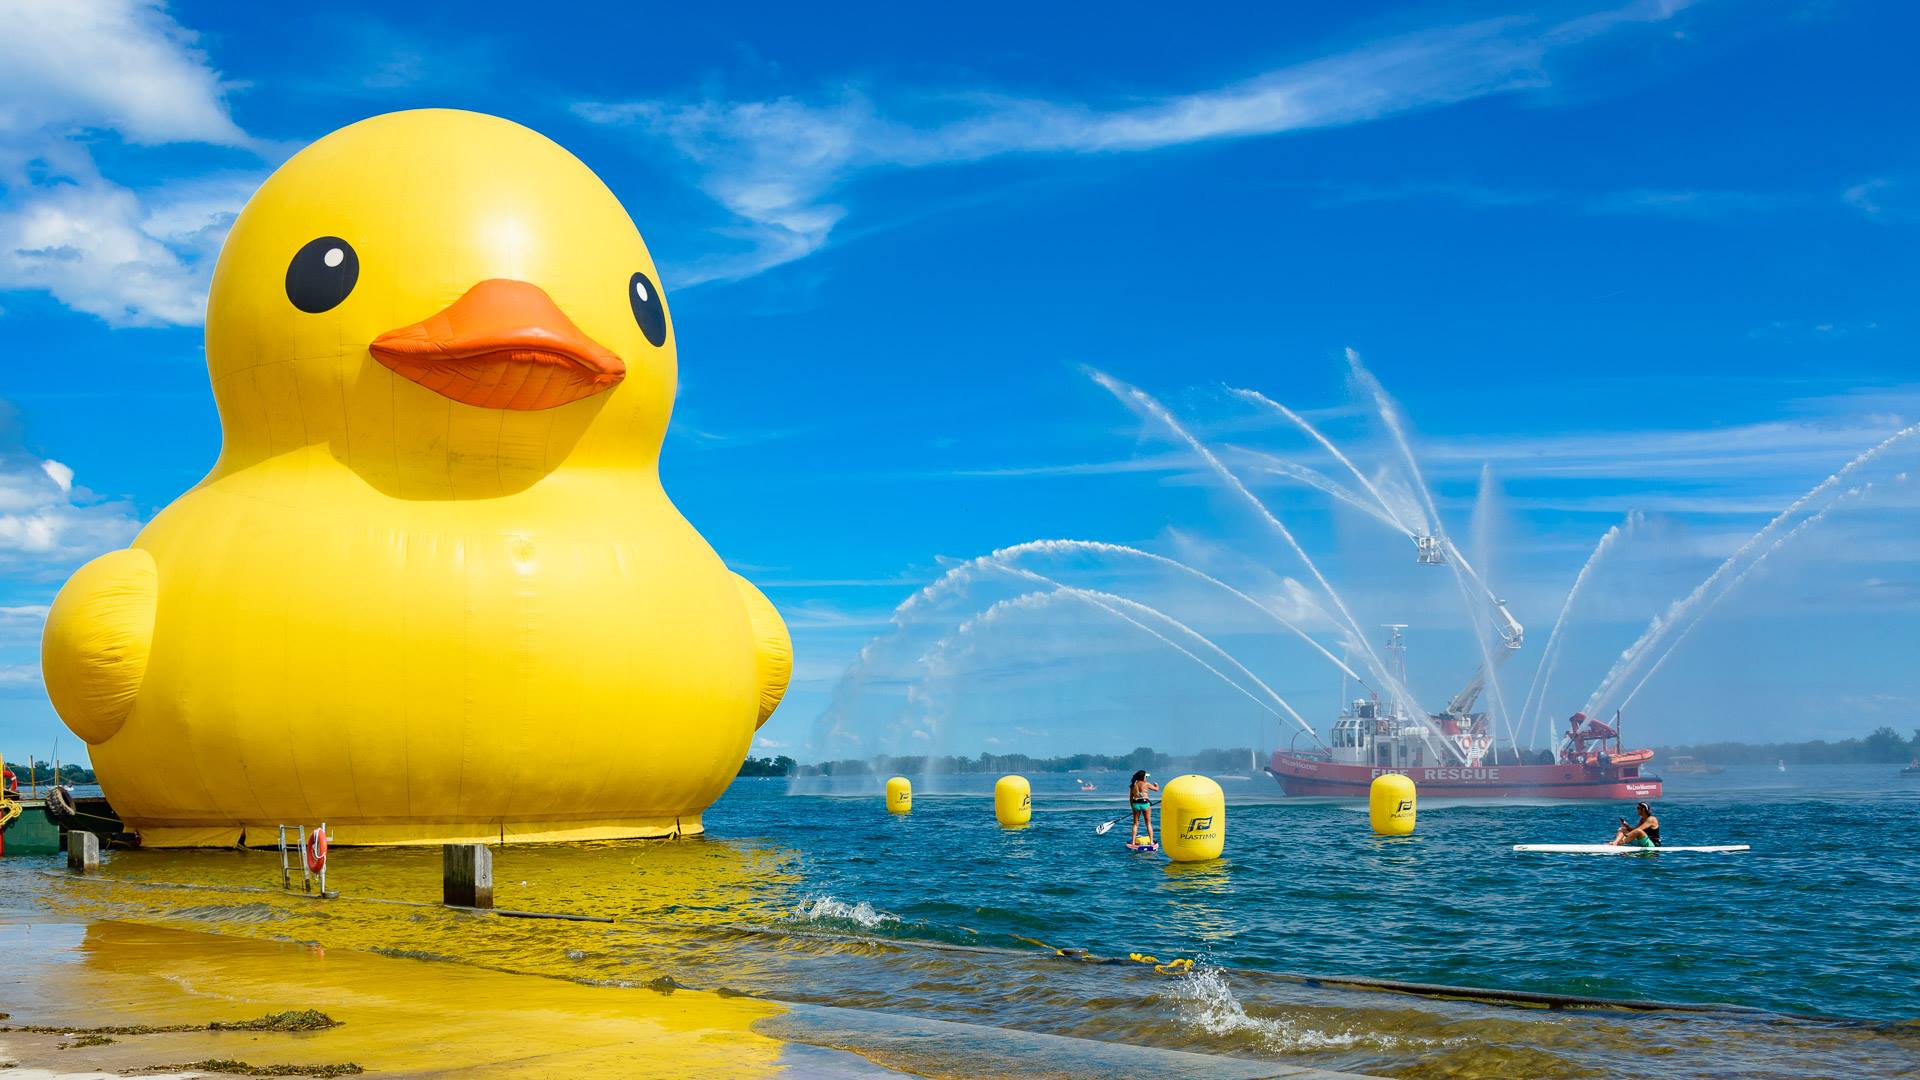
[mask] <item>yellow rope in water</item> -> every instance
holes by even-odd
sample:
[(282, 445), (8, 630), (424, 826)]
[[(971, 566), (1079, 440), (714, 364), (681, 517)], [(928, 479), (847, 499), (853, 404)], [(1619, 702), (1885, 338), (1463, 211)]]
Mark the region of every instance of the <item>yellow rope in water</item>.
[(1015, 934), (1008, 934), (1012, 939), (1040, 947), (1052, 951), (1055, 955), (1079, 958), (1078, 957), (1084, 955), (1084, 951), (1072, 951), (1060, 949), (1039, 940)]
[[(1165, 975), (1183, 975), (1190, 974), (1195, 962), (1191, 959), (1177, 958), (1163, 962), (1151, 955), (1131, 951), (1127, 956), (1132, 961), (1153, 966), (1157, 973)], [(1008, 934), (1012, 939), (1048, 950), (1059, 956), (1099, 963), (1099, 959), (1084, 950), (1058, 948), (1036, 939), (1015, 934)]]
[(1176, 958), (1163, 963), (1152, 955), (1137, 953), (1129, 953), (1129, 959), (1144, 964), (1152, 965), (1157, 973), (1169, 975), (1182, 975), (1190, 973), (1194, 963), (1192, 959)]

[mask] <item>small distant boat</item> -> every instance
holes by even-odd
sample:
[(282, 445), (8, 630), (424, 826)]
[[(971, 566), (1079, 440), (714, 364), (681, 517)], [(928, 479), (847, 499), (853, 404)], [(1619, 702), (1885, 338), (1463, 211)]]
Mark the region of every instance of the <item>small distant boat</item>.
[(1080, 791), (1085, 792), (1096, 790), (1095, 785), (1081, 778), (1076, 778)]
[(1712, 775), (1724, 772), (1723, 766), (1703, 762), (1692, 756), (1681, 755), (1673, 757), (1665, 767), (1665, 772), (1677, 774)]
[(1787, 771), (1787, 766), (1783, 759), (1778, 762), (1777, 770), (1783, 773)]
[(1911, 779), (1920, 779), (1920, 759), (1916, 759), (1900, 771), (1899, 775), (1904, 778)]

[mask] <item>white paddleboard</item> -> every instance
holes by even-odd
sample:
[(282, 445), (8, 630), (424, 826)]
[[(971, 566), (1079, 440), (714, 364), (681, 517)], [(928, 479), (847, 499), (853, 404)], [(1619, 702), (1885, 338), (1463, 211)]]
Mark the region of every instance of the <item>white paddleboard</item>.
[(1750, 845), (1669, 846), (1649, 848), (1637, 846), (1624, 846), (1609, 844), (1519, 844), (1512, 848), (1517, 852), (1603, 854), (1610, 855), (1673, 852), (1726, 853), (1745, 852), (1750, 850)]

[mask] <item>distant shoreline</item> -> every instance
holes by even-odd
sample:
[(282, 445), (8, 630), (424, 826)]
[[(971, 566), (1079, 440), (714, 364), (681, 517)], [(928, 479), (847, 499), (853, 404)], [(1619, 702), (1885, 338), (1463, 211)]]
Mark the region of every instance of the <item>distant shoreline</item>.
[(1730, 765), (1762, 764), (1771, 765), (1784, 761), (1789, 764), (1906, 764), (1920, 757), (1920, 728), (1915, 728), (1911, 740), (1901, 738), (1893, 728), (1884, 726), (1865, 737), (1838, 741), (1812, 740), (1802, 742), (1753, 744), (1737, 742), (1716, 742), (1655, 748), (1655, 771), (1662, 760), (1670, 761), (1677, 756), (1691, 756), (1707, 764)]
[[(1183, 769), (1207, 773), (1257, 773), (1264, 767), (1267, 754), (1246, 748), (1209, 749), (1186, 755), (1173, 755), (1141, 747), (1121, 756), (1087, 753), (1038, 758), (1022, 754), (982, 754), (976, 757), (922, 755), (803, 763), (784, 755), (745, 759), (737, 775), (748, 777), (867, 775), (882, 772), (921, 774), (931, 771), (945, 775), (1022, 773), (1083, 774)], [(1780, 762), (1802, 765), (1867, 764), (1903, 765), (1920, 758), (1920, 727), (1915, 728), (1911, 739), (1902, 738), (1893, 728), (1884, 725), (1863, 738), (1753, 744), (1729, 741), (1655, 747), (1654, 769), (1683, 755), (1712, 765), (1772, 765)], [(96, 784), (92, 770), (68, 764), (61, 769), (60, 780), (68, 784)], [(33, 782), (24, 763), (6, 762), (24, 788)], [(39, 762), (37, 784), (45, 788), (53, 779), (51, 765)]]

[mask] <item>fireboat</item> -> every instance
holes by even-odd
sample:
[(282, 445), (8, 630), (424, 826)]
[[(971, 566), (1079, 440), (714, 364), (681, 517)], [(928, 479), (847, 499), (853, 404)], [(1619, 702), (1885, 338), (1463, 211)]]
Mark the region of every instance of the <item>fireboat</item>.
[[(1577, 712), (1571, 716), (1556, 753), (1497, 746), (1485, 712), (1472, 710), (1485, 684), (1488, 666), (1484, 663), (1464, 689), (1439, 713), (1422, 713), (1381, 702), (1379, 694), (1354, 699), (1337, 717), (1330, 742), (1315, 750), (1277, 750), (1267, 766), (1287, 796), (1366, 797), (1373, 779), (1388, 772), (1409, 775), (1423, 795), (1449, 797), (1650, 800), (1662, 795), (1662, 780), (1641, 770), (1655, 756), (1651, 749), (1626, 749), (1620, 734), (1617, 714), (1613, 725)], [(1405, 687), (1403, 624), (1389, 625), (1387, 647), (1399, 686)], [(1497, 600), (1494, 604), (1507, 649), (1493, 659), (1494, 664), (1519, 647), (1521, 627)]]

